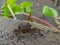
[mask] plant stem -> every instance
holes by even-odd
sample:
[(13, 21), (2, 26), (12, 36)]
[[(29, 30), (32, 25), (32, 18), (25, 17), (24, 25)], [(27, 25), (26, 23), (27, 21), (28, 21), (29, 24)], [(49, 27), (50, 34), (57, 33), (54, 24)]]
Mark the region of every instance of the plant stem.
[(28, 20), (30, 20), (31, 14), (30, 14), (28, 18)]
[[(37, 21), (43, 24), (52, 28), (56, 28), (56, 27), (52, 25), (45, 20), (38, 18), (34, 16), (32, 16), (29, 18)], [(28, 18), (29, 16), (29, 14), (25, 13), (24, 13)]]
[(46, 18), (44, 14), (42, 16), (43, 21), (44, 20), (46, 20)]
[(15, 20), (17, 20), (17, 17), (16, 19), (15, 15), (12, 10), (9, 4), (7, 5), (10, 12)]

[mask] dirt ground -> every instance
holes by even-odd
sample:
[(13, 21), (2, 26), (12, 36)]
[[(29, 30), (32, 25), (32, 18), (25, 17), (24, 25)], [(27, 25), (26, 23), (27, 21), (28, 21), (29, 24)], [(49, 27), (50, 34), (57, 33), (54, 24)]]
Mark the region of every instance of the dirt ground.
[[(14, 29), (17, 29), (17, 23), (19, 25), (17, 20), (5, 19), (5, 18), (2, 18), (0, 17), (0, 45), (60, 45), (60, 31), (57, 30), (59, 32), (55, 32), (56, 30), (55, 29), (48, 29), (49, 28), (43, 27), (43, 25), (39, 24), (38, 25), (36, 23), (30, 23), (32, 25), (32, 27), (35, 27), (36, 26), (36, 29), (38, 27), (38, 28), (34, 34), (30, 35), (30, 33), (26, 33), (24, 34), (22, 33), (22, 34), (18, 34), (18, 36), (15, 35), (15, 33), (14, 33)], [(46, 30), (41, 30), (41, 26), (43, 29), (46, 29)], [(9, 26), (12, 26), (12, 27), (9, 28)], [(21, 21), (19, 23), (23, 21)], [(38, 29), (40, 29), (39, 31)], [(16, 25), (15, 24), (16, 24)], [(13, 26), (12, 25), (13, 25)], [(39, 32), (40, 31), (40, 32)]]

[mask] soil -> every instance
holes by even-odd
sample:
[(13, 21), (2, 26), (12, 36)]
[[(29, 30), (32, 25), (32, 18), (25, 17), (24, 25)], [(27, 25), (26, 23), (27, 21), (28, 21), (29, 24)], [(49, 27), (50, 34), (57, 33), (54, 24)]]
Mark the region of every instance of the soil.
[[(18, 25), (18, 22), (14, 27), (14, 25), (8, 29), (7, 29), (4, 31), (0, 30), (0, 45), (60, 45), (60, 31), (55, 29), (46, 28), (45, 26), (32, 22), (28, 21), (20, 21)], [(16, 27), (15, 28), (15, 26), (16, 26)], [(9, 31), (6, 31), (7, 30)], [(56, 31), (56, 32), (55, 33), (55, 31)]]
[(17, 36), (22, 33), (22, 34), (29, 33), (32, 35), (36, 33), (38, 31), (39, 31), (41, 36), (43, 36), (43, 34), (41, 34), (41, 30), (35, 27), (31, 27), (33, 26), (29, 23), (28, 22), (24, 23), (23, 23), (19, 25), (17, 29), (14, 30), (14, 32), (16, 35)]

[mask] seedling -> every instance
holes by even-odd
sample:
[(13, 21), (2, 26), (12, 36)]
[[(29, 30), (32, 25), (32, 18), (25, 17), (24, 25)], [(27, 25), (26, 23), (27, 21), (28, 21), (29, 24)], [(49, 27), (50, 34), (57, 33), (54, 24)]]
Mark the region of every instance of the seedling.
[(18, 14), (23, 14), (27, 16), (29, 20), (32, 19), (44, 24), (50, 27), (55, 28), (55, 27), (50, 24), (45, 20), (45, 16), (50, 16), (48, 17), (56, 18), (58, 15), (57, 11), (54, 9), (50, 7), (46, 6), (44, 6), (42, 14), (43, 14), (43, 16), (44, 20), (36, 17), (31, 15), (33, 14), (32, 13), (35, 11), (31, 9), (33, 7), (33, 3), (28, 1), (25, 1), (19, 4), (20, 5), (16, 4), (17, 0), (7, 0), (7, 1), (3, 7), (2, 6), (2, 10), (5, 12), (1, 13), (2, 16), (9, 18), (10, 18), (12, 15), (15, 20), (17, 18), (15, 16)]
[(11, 17), (12, 14), (13, 18), (17, 19), (16, 18), (15, 15), (20, 14), (24, 14), (24, 10), (25, 8), (26, 12), (30, 14), (29, 17), (30, 20), (31, 15), (34, 11), (35, 10), (31, 10), (31, 8), (33, 5), (33, 3), (26, 1), (21, 3), (20, 6), (17, 4), (16, 5), (17, 0), (8, 0), (6, 4), (4, 5), (2, 9), (3, 9), (4, 13), (4, 17), (8, 17), (7, 18)]

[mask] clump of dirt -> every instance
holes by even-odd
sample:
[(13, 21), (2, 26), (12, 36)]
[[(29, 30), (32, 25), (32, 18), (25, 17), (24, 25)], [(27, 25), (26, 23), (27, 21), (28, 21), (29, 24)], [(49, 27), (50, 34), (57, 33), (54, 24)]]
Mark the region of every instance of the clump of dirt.
[(14, 33), (16, 36), (20, 34), (24, 34), (29, 33), (31, 35), (35, 35), (35, 33), (39, 33), (40, 36), (44, 36), (43, 32), (45, 32), (35, 27), (31, 27), (33, 26), (28, 22), (25, 23), (21, 23), (18, 27), (18, 28), (14, 30)]

